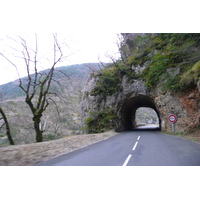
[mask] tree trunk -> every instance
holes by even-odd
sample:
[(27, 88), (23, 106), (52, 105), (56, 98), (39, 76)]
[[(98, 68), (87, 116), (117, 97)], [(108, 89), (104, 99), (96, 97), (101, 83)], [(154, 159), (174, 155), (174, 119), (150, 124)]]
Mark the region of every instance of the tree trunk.
[(36, 134), (36, 142), (43, 142), (43, 135), (42, 134), (43, 132), (40, 128), (40, 119), (37, 115), (37, 117), (35, 116), (33, 120), (34, 122), (34, 126)]
[(0, 112), (2, 116), (6, 126), (6, 133), (10, 143), (10, 145), (14, 145), (14, 142), (11, 135), (10, 128), (7, 118), (3, 110), (1, 109), (3, 108), (0, 108)]

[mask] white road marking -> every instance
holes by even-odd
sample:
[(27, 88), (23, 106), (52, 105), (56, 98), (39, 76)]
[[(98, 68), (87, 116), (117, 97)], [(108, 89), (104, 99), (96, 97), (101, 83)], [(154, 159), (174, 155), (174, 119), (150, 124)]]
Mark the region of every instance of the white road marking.
[(122, 166), (126, 166), (128, 163), (132, 155), (133, 154), (129, 154), (129, 155)]
[(136, 142), (132, 150), (135, 150), (138, 143), (139, 142)]
[[(129, 154), (124, 163), (122, 166), (127, 166), (127, 165), (129, 161), (132, 156), (132, 154)], [(137, 146), (138, 142), (140, 138), (140, 136), (138, 136), (137, 141), (134, 146), (132, 150), (135, 150)]]

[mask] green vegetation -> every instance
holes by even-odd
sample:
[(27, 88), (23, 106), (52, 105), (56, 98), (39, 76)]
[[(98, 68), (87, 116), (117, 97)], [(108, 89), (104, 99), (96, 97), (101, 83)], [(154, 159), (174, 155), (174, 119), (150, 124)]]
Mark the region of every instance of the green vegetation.
[(180, 83), (184, 86), (195, 85), (199, 85), (200, 83), (200, 61), (198, 61), (194, 66), (183, 74), (180, 80)]
[[(199, 49), (200, 41), (200, 34), (177, 34), (157, 34), (149, 37), (149, 43), (148, 48), (151, 47), (152, 51), (147, 60), (145, 72), (144, 70), (141, 76), (145, 81), (146, 85), (151, 88), (154, 88), (160, 85), (163, 91), (169, 90), (175, 92), (181, 91), (187, 87), (191, 86), (191, 83), (197, 84), (198, 78), (200, 73), (198, 65), (193, 65), (200, 60), (200, 47)], [(189, 75), (191, 79), (184, 78)], [(196, 76), (191, 76), (195, 71)], [(143, 48), (147, 48), (145, 45)]]
[(58, 139), (55, 134), (46, 134), (48, 135), (44, 135), (44, 141), (49, 141)]
[(90, 117), (86, 118), (85, 121), (86, 126), (85, 128), (88, 133), (97, 133), (104, 132), (105, 130), (113, 128), (113, 122), (115, 117), (114, 112), (115, 111), (111, 108), (107, 108), (101, 111), (97, 111), (90, 113)]
[(100, 94), (107, 95), (111, 95), (115, 93), (119, 89), (120, 77), (117, 73), (117, 70), (115, 66), (112, 66), (103, 70), (101, 70), (95, 75), (93, 76), (97, 77), (97, 79), (96, 84), (94, 88), (90, 93), (91, 96), (95, 96)]
[(177, 136), (184, 137), (185, 135), (185, 133), (183, 132), (173, 132), (175, 133), (171, 132), (167, 132), (164, 134), (167, 134)]
[[(120, 50), (123, 52), (124, 56), (121, 61), (117, 61), (104, 70), (102, 70), (94, 76), (98, 77), (96, 85), (91, 94), (95, 96), (100, 94), (111, 95), (117, 91), (121, 78), (125, 75), (131, 80), (140, 78), (145, 81), (145, 83), (148, 87), (153, 89), (159, 86), (164, 93), (168, 90), (175, 92), (179, 92), (191, 87), (198, 85), (200, 85), (200, 34), (196, 33), (186, 33), (182, 34), (176, 33), (162, 33), (158, 34), (147, 34), (144, 36), (137, 35), (133, 40), (129, 54), (125, 45), (122, 45)], [(135, 69), (139, 66), (145, 66), (145, 69), (140, 73), (136, 75)]]
[(168, 132), (164, 133), (167, 134), (180, 137), (185, 138), (185, 139), (200, 143), (199, 137), (194, 135), (195, 134), (192, 134), (193, 131), (189, 133), (179, 132), (171, 133), (173, 132)]
[[(163, 93), (170, 91), (174, 93), (181, 92), (192, 87), (200, 86), (200, 34), (186, 33), (182, 34), (176, 33), (162, 33), (158, 34), (146, 34), (142, 36), (139, 35), (134, 38), (131, 45), (123, 44), (120, 49), (122, 53), (122, 60), (115, 61), (93, 75), (96, 79), (96, 83), (93, 89), (88, 95), (95, 96), (100, 95), (101, 97), (106, 98), (106, 96), (112, 95), (121, 89), (121, 82), (124, 76), (126, 76), (130, 82), (136, 79), (140, 79), (143, 80), (148, 88), (154, 89), (159, 87)], [(110, 127), (109, 121), (112, 121), (113, 116), (112, 115), (108, 117), (104, 110), (91, 113), (89, 117), (85, 120), (86, 128), (89, 133), (94, 133), (103, 131), (106, 128)], [(138, 70), (138, 68), (143, 70)]]

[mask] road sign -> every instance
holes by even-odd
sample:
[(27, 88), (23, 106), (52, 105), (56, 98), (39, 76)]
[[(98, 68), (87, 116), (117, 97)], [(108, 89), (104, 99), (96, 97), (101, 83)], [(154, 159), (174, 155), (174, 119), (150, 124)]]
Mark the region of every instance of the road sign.
[(175, 115), (170, 115), (168, 118), (169, 122), (173, 123), (176, 122), (177, 119)]
[(170, 115), (168, 118), (169, 122), (173, 123), (172, 124), (172, 132), (175, 132), (174, 122), (175, 123), (177, 119), (178, 118), (174, 115)]

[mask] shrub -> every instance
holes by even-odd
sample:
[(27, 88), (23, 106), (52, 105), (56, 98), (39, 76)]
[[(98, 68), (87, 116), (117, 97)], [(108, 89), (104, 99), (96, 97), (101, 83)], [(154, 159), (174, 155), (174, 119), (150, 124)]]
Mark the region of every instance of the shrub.
[(48, 134), (43, 136), (44, 137), (43, 140), (46, 141), (56, 140), (57, 139), (56, 135), (51, 134)]
[[(188, 87), (196, 85), (200, 85), (200, 60), (198, 63), (197, 60), (200, 52), (199, 45), (200, 34), (157, 34), (148, 41), (151, 43), (152, 54), (149, 54), (149, 58), (146, 66), (147, 68), (141, 73), (140, 77), (142, 77), (148, 87), (154, 88), (161, 85), (162, 90), (169, 90), (173, 92), (179, 92)], [(179, 74), (169, 74), (170, 69), (177, 68), (177, 67), (181, 68)], [(193, 67), (191, 69), (191, 65), (195, 62), (197, 62)], [(142, 60), (139, 61), (142, 62)]]
[(152, 60), (148, 68), (145, 73), (146, 73), (146, 77), (145, 75), (146, 81), (146, 85), (150, 87), (153, 87), (157, 85), (160, 80), (160, 76), (164, 74), (166, 72), (168, 65), (169, 60), (166, 56), (159, 53), (156, 53), (152, 58)]
[(97, 78), (96, 84), (94, 88), (90, 93), (91, 96), (96, 96), (101, 94), (106, 95), (111, 95), (115, 93), (117, 91), (120, 80), (120, 79), (116, 72), (116, 68), (115, 67), (111, 67), (100, 71), (96, 76)]
[(199, 84), (197, 83), (200, 82), (200, 61), (198, 61), (194, 66), (183, 74), (181, 78), (180, 82), (182, 86), (187, 86)]
[(107, 108), (101, 111), (95, 111), (90, 113), (90, 117), (86, 118), (84, 122), (85, 122), (86, 127), (85, 127), (87, 132), (90, 133), (99, 133), (105, 131), (105, 130), (113, 128), (113, 121), (115, 116), (114, 114), (114, 110), (111, 108)]

